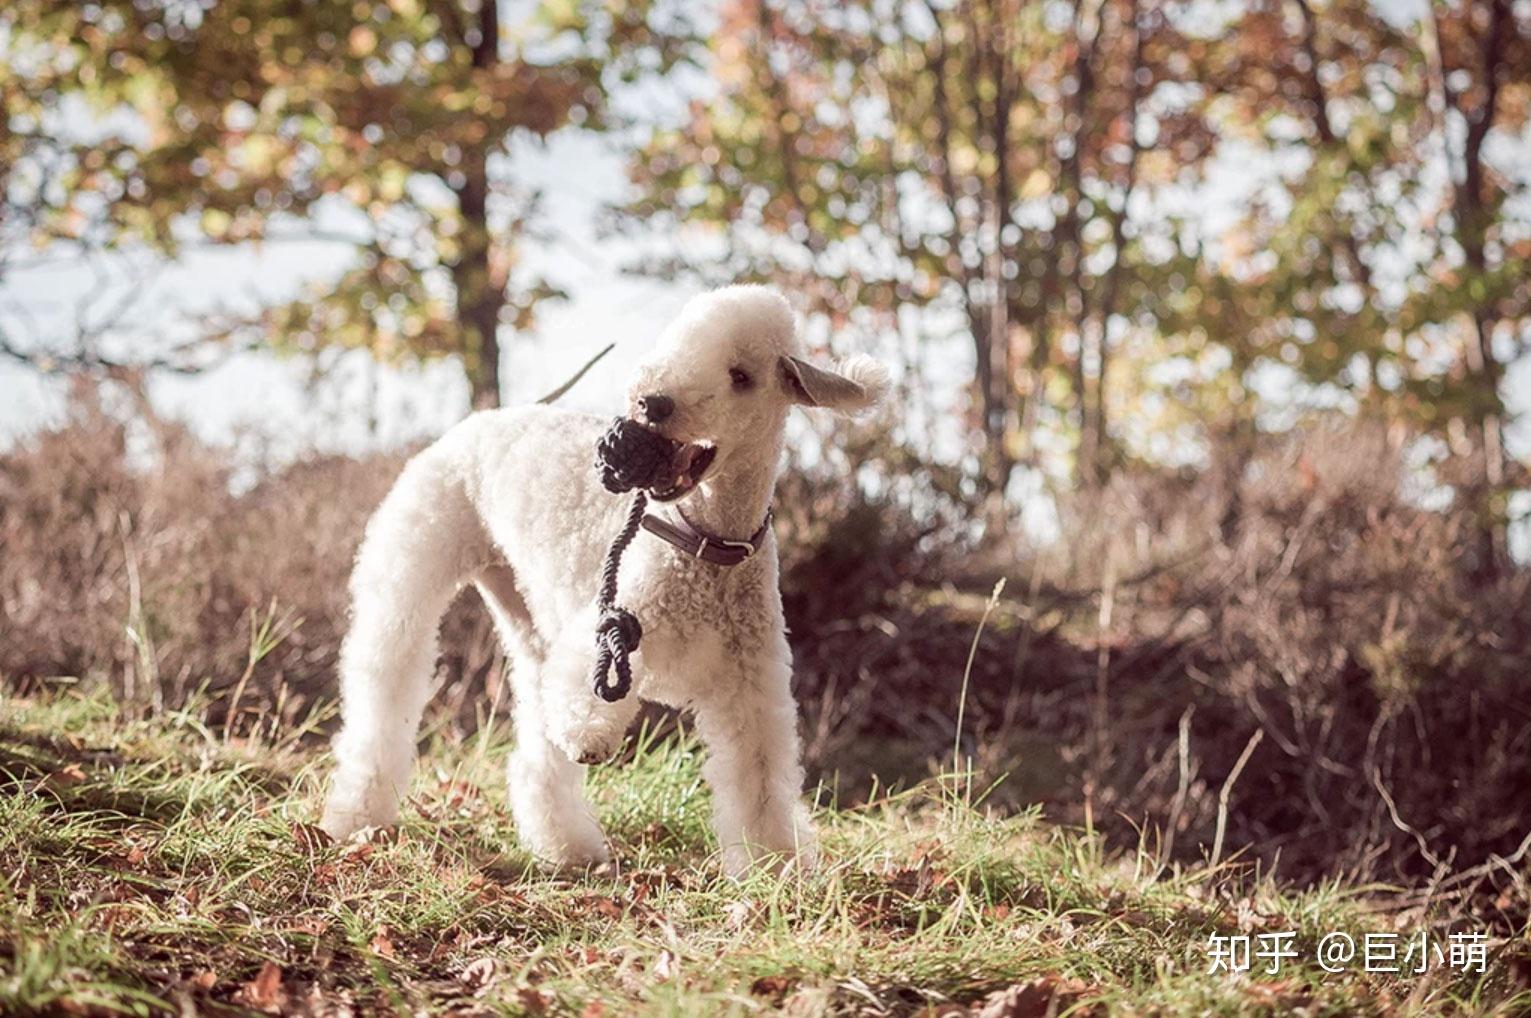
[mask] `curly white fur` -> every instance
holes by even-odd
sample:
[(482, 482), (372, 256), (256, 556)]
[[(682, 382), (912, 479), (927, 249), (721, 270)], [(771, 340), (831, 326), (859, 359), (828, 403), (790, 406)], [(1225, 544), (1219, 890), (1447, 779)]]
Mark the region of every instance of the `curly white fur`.
[[(812, 859), (813, 834), (801, 797), (802, 774), (773, 536), (741, 566), (722, 567), (694, 559), (642, 532), (623, 559), (618, 600), (641, 618), (645, 636), (634, 658), (634, 695), (612, 705), (592, 692), (596, 596), (602, 560), (629, 506), (601, 489), (591, 462), (602, 420), (545, 406), (475, 413), (410, 462), (368, 525), (351, 583), (355, 617), (340, 656), (343, 728), (335, 741), (336, 768), (323, 827), (336, 837), (395, 821), (413, 762), (417, 729), (430, 689), (439, 619), (461, 584), (474, 582), (488, 605), (512, 663), (517, 743), (509, 765), (510, 803), (523, 841), (536, 855), (559, 864), (587, 864), (608, 858), (604, 836), (581, 791), (586, 763), (607, 758), (619, 745), (641, 698), (692, 710), (710, 755), (704, 772), (715, 794), (715, 823), (727, 872), (740, 873), (761, 857)], [(742, 538), (754, 532), (767, 512), (780, 463), (786, 414), (795, 403), (855, 414), (885, 395), (888, 374), (868, 358), (853, 358), (834, 372), (801, 361), (793, 316), (784, 297), (764, 287), (729, 287), (691, 301), (632, 379), (627, 396), (631, 413), (642, 395), (668, 394), (675, 408), (659, 429), (675, 441), (712, 443), (717, 456), (699, 484), (685, 498), (656, 510), (718, 536)]]

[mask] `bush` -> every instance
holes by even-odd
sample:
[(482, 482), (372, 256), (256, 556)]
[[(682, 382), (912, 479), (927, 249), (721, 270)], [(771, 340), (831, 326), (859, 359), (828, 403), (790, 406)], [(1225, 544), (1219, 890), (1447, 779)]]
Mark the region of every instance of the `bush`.
[[(0, 626), (0, 676), (23, 690), (36, 683), (69, 679), (108, 683), (129, 707), (179, 708), (203, 692), (211, 723), (223, 725), (238, 693), (237, 729), (289, 727), (334, 698), (334, 663), (346, 620), (346, 579), (366, 520), (403, 462), (403, 455), (313, 458), (259, 477), (245, 493), (234, 494), (227, 459), (172, 423), (126, 424), (89, 403), (75, 406), (64, 427), (36, 435), (0, 457)], [(480, 690), (496, 670), (487, 619), (460, 603), (448, 619), (444, 643), (452, 649), (442, 676), (452, 712), (471, 722), (478, 705), (464, 688), (464, 676)]]

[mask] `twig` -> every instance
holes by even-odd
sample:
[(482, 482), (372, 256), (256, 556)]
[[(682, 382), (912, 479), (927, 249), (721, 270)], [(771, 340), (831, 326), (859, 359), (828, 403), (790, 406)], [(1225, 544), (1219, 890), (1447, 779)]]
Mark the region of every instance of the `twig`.
[(1372, 783), (1383, 800), (1392, 823), (1398, 830), (1411, 836), (1423, 858), (1438, 870), (1442, 867), (1442, 862), (1430, 848), (1422, 833), (1402, 819), (1392, 796), (1381, 779), (1380, 767), (1373, 763), (1370, 776)]
[(1115, 543), (1109, 547), (1103, 568), (1102, 593), (1097, 618), (1097, 662), (1094, 695), (1094, 753), (1095, 779), (1106, 772), (1107, 766), (1106, 758), (1108, 743), (1107, 732), (1109, 709), (1109, 682), (1111, 659), (1110, 631), (1116, 595)]
[(611, 343), (596, 354), (570, 378), (559, 386), (536, 401), (539, 405), (546, 405), (551, 404), (563, 396), (579, 382), (585, 374), (610, 352), (615, 347), (615, 343)]
[(1167, 834), (1164, 842), (1161, 868), (1171, 861), (1178, 827), (1189, 790), (1190, 776), (1189, 745), (1190, 723), (1196, 707), (1192, 703), (1182, 714), (1179, 721), (1178, 744), (1179, 778), (1176, 794), (1173, 799), (1167, 823)]
[(1443, 888), (1457, 885), (1477, 877), (1489, 875), (1495, 870), (1518, 865), (1531, 849), (1531, 832), (1528, 832), (1514, 853), (1507, 857), (1491, 855), (1489, 861), (1453, 875), (1443, 880), (1439, 886)]
[(1220, 859), (1224, 841), (1229, 798), (1233, 787), (1255, 749), (1264, 738), (1264, 729), (1257, 729), (1247, 743), (1225, 781), (1219, 793), (1217, 822), (1213, 848), (1209, 863), (1209, 868), (1216, 868)]
[(141, 578), (135, 542), (132, 537), (132, 522), (126, 510), (119, 510), (118, 522), (128, 583), (128, 615), (124, 629), (135, 650), (135, 662), (127, 671), (125, 678), (124, 699), (131, 703), (136, 701), (141, 679), (149, 690), (155, 710), (162, 709), (163, 705), (158, 698), (160, 692), (156, 652), (143, 607)]
[(959, 697), (959, 704), (953, 742), (953, 774), (960, 772), (962, 731), (964, 722), (966, 702), (970, 678), (980, 638), (987, 621), (1002, 594), (1006, 580), (1002, 577), (995, 585), (973, 637), (965, 666)]

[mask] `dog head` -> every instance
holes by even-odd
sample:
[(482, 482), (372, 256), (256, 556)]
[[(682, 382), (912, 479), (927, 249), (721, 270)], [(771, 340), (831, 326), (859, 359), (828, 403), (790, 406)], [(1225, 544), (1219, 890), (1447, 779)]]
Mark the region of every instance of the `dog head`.
[(764, 286), (731, 286), (692, 298), (637, 370), (627, 393), (628, 416), (675, 443), (668, 473), (651, 491), (656, 500), (670, 501), (683, 497), (705, 478), (716, 478), (743, 464), (774, 467), (787, 414), (794, 404), (853, 415), (871, 408), (887, 393), (887, 370), (868, 357), (853, 357), (832, 370), (802, 360), (793, 313), (784, 296)]

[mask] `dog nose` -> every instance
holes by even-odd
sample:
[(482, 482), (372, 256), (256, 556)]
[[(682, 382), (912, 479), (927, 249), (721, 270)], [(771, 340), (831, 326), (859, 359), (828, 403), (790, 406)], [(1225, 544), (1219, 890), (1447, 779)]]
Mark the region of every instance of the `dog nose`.
[(668, 396), (656, 394), (641, 396), (637, 401), (639, 407), (647, 423), (658, 424), (670, 417), (674, 410), (674, 400)]

